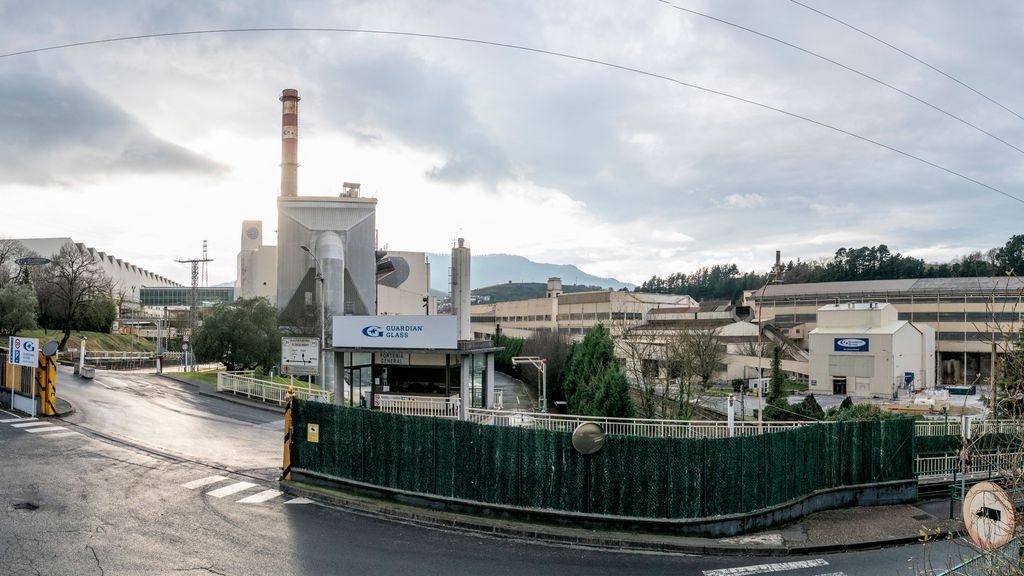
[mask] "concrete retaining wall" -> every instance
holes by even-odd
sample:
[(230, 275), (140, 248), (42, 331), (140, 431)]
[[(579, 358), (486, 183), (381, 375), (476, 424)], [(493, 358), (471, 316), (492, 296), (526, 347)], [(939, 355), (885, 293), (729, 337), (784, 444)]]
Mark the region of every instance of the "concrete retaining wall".
[(625, 530), (709, 537), (732, 536), (766, 529), (789, 522), (816, 511), (843, 507), (887, 505), (914, 502), (918, 497), (917, 480), (905, 480), (843, 487), (816, 491), (803, 497), (775, 506), (747, 513), (692, 519), (666, 519), (612, 516), (498, 505), (405, 491), (377, 486), (302, 469), (292, 469), (294, 481), (311, 483), (435, 509), (549, 524), (567, 525), (606, 530)]

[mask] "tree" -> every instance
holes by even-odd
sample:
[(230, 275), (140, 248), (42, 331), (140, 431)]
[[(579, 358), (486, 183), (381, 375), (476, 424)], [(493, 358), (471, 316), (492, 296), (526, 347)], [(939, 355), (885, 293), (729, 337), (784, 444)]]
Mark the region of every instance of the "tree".
[(75, 319), (74, 328), (81, 331), (110, 332), (118, 316), (118, 307), (114, 299), (108, 298), (97, 298), (84, 303), (79, 313)]
[[(574, 414), (597, 416), (624, 417), (632, 414), (632, 404), (628, 396), (628, 382), (614, 356), (614, 344), (608, 332), (602, 324), (597, 324), (588, 331), (583, 340), (572, 348), (566, 371), (565, 387), (569, 411)], [(622, 391), (622, 383), (625, 383), (627, 393), (623, 399)]]
[(671, 376), (677, 379), (676, 404), (676, 414), (679, 419), (691, 419), (710, 386), (712, 377), (719, 369), (725, 354), (725, 348), (718, 336), (718, 329), (702, 328), (683, 328), (676, 332), (667, 342), (665, 348), (665, 360)]
[(1013, 274), (1024, 275), (1024, 235), (1014, 235), (1008, 240), (1004, 246), (996, 250), (994, 254), (995, 264), (999, 272), (1006, 274)]
[(22, 330), (34, 328), (36, 324), (37, 299), (35, 293), (29, 285), (12, 283), (0, 287), (0, 334), (7, 335), (15, 335)]
[(598, 385), (598, 391), (595, 403), (597, 415), (612, 417), (632, 417), (634, 413), (634, 408), (629, 392), (629, 383), (625, 375), (617, 364), (608, 367), (601, 373)]
[[(571, 344), (567, 337), (555, 331), (539, 331), (525, 341), (522, 348), (522, 354), (528, 356), (536, 356), (545, 359), (547, 383), (547, 394), (549, 401), (564, 400), (565, 394), (562, 385), (563, 376)], [(535, 389), (539, 390), (540, 384), (540, 374), (538, 370), (523, 370), (522, 374), (523, 380), (533, 385)]]
[(772, 350), (772, 357), (767, 404), (764, 409), (764, 419), (771, 420), (789, 420), (793, 415), (787, 399), (788, 395), (785, 389), (786, 380), (781, 368), (781, 346), (775, 345)]
[(229, 371), (261, 369), (265, 371), (277, 363), (280, 356), (281, 339), (276, 309), (264, 298), (258, 297), (249, 299), (241, 298), (231, 303), (219, 303), (208, 312), (204, 321), (192, 337), (192, 347), (199, 361), (221, 361)]
[(511, 337), (501, 334), (494, 338), (494, 345), (503, 349), (495, 353), (494, 362), (495, 370), (518, 378), (520, 374), (520, 369), (512, 364), (512, 357), (523, 356), (524, 338), (519, 338)]
[(51, 259), (51, 263), (45, 266), (35, 277), (41, 317), (45, 326), (54, 327), (63, 331), (63, 336), (59, 343), (59, 348), (63, 350), (84, 308), (94, 300), (109, 299), (112, 292), (112, 283), (88, 253), (73, 244), (66, 244)]
[(667, 379), (662, 377), (660, 364), (664, 363), (665, 338), (658, 331), (641, 329), (638, 322), (627, 320), (630, 316), (622, 313), (615, 329), (618, 336), (615, 340), (615, 346), (618, 356), (623, 359), (623, 367), (628, 380), (634, 392), (634, 397), (637, 401), (636, 409), (639, 416), (648, 419), (666, 417), (670, 411), (669, 406), (670, 388)]
[(18, 274), (18, 268), (15, 260), (28, 254), (22, 244), (16, 240), (3, 238), (0, 238), (0, 288), (11, 282), (15, 281)]

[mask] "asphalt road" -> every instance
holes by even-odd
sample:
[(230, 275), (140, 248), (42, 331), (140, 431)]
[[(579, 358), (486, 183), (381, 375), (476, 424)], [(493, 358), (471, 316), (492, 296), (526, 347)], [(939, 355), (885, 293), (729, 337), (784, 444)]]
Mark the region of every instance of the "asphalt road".
[(820, 556), (775, 558), (694, 556), (648, 553), (629, 553), (544, 544), (389, 521), (309, 503), (290, 503), (287, 496), (274, 494), (280, 431), (274, 427), (280, 415), (197, 395), (189, 388), (149, 376), (101, 374), (90, 384), (62, 372), (58, 387), (79, 411), (66, 422), (29, 422), (0, 411), (0, 574), (228, 574), (235, 575), (346, 574), (397, 575), (420, 574), (550, 574), (554, 575), (655, 574), (722, 576), (770, 573), (790, 576), (914, 574), (928, 565), (945, 566), (949, 557), (965, 550), (962, 544), (949, 542)]

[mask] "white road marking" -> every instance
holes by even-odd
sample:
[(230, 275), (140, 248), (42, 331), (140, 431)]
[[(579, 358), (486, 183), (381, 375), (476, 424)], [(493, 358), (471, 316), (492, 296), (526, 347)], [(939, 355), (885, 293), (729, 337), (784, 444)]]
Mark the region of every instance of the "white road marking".
[(296, 498), (286, 501), (285, 504), (306, 504), (313, 503), (313, 501), (309, 499), (299, 497), (301, 498)]
[(11, 424), (12, 427), (19, 428), (23, 428), (41, 426), (48, 426), (52, 425), (48, 422), (36, 421), (28, 422), (21, 423)]
[(218, 498), (222, 498), (248, 489), (257, 485), (249, 482), (237, 482), (237, 483), (220, 488), (206, 493), (207, 495)]
[(63, 427), (50, 425), (52, 426), (41, 427), (29, 428), (23, 430), (30, 433), (40, 433), (61, 432), (66, 430)]
[(815, 576), (847, 576), (845, 572), (831, 572), (833, 573), (821, 574)]
[(758, 574), (773, 573), (824, 566), (828, 566), (828, 562), (823, 559), (815, 559), (782, 563), (765, 564), (703, 571), (704, 576), (744, 576)]
[(211, 476), (205, 478), (189, 482), (181, 485), (184, 487), (190, 489), (195, 489), (207, 485), (223, 481), (229, 479), (222, 476)]
[(45, 438), (67, 437), (70, 436), (80, 436), (82, 435), (78, 432), (65, 430), (65, 431), (57, 433), (47, 434)]
[(275, 498), (283, 493), (278, 490), (269, 489), (264, 491), (237, 501), (237, 503), (260, 503)]
[(11, 418), (13, 419), (8, 419), (0, 420), (0, 423), (6, 423), (23, 422), (31, 420), (35, 420), (35, 418)]

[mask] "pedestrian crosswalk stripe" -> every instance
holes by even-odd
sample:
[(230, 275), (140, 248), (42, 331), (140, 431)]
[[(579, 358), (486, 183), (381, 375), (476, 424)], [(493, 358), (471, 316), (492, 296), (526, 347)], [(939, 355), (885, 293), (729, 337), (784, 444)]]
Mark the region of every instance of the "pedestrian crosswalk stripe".
[(306, 504), (313, 503), (313, 501), (309, 499), (299, 497), (286, 501), (285, 504)]
[(237, 482), (237, 483), (217, 489), (207, 493), (210, 496), (220, 498), (234, 494), (256, 486), (256, 484), (248, 482)]
[(194, 489), (211, 484), (223, 481), (229, 479), (223, 476), (211, 476), (205, 478), (182, 484), (183, 487), (190, 489)]
[(269, 489), (264, 491), (237, 501), (239, 503), (261, 503), (279, 496), (282, 492), (278, 490)]
[(25, 422), (21, 423), (11, 424), (12, 427), (19, 428), (23, 428), (41, 426), (49, 426), (51, 423), (40, 421), (32, 421), (30, 422)]
[(742, 576), (789, 571), (823, 566), (827, 566), (828, 562), (823, 559), (816, 559), (781, 563), (765, 564), (703, 571), (704, 576)]
[(25, 431), (31, 433), (39, 433), (60, 432), (66, 430), (62, 427), (58, 426), (53, 426), (49, 425), (44, 427), (26, 428)]
[(0, 420), (0, 423), (6, 423), (23, 422), (31, 420), (35, 420), (35, 418), (11, 418), (13, 419), (8, 419)]
[(45, 437), (49, 439), (50, 438), (64, 437), (73, 436), (81, 436), (80, 432), (70, 431), (65, 429), (61, 429), (65, 431), (54, 433), (48, 433)]

